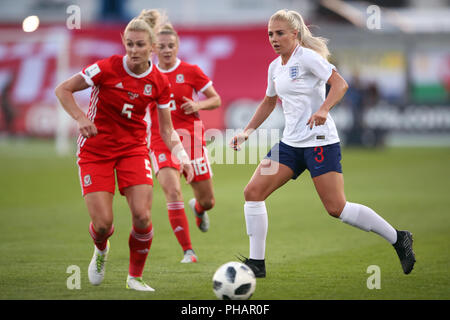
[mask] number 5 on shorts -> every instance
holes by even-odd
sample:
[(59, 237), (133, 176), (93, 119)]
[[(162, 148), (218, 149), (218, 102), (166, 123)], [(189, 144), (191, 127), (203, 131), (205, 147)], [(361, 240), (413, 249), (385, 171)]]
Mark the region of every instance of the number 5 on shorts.
[(145, 159), (145, 169), (148, 170), (149, 173), (145, 176), (147, 177), (151, 179), (152, 179), (152, 174), (150, 161), (147, 159)]

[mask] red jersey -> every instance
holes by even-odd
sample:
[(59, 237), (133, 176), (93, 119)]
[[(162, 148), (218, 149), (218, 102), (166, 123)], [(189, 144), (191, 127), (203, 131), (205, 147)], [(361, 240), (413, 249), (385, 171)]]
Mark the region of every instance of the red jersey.
[(170, 85), (166, 77), (152, 64), (146, 72), (136, 75), (129, 69), (126, 63), (126, 56), (113, 55), (109, 58), (101, 60), (83, 69), (80, 73), (89, 85), (93, 87), (87, 116), (97, 127), (98, 133), (95, 137), (85, 138), (80, 135), (77, 142), (79, 150), (78, 155), (83, 158), (98, 159), (105, 159), (118, 157), (122, 155), (129, 155), (148, 154), (147, 139), (147, 123), (144, 119), (149, 105), (154, 109), (159, 108), (168, 108), (170, 101)]
[[(158, 70), (166, 75), (171, 85), (172, 94), (170, 104), (171, 116), (174, 128), (178, 131), (187, 152), (195, 146), (202, 146), (206, 145), (204, 138), (204, 126), (200, 119), (198, 112), (191, 114), (185, 114), (180, 106), (186, 102), (182, 97), (186, 97), (192, 100), (195, 93), (202, 92), (212, 85), (212, 82), (197, 65), (192, 65), (177, 59), (175, 66), (168, 70), (162, 70), (157, 66)], [(151, 109), (151, 120), (152, 124), (151, 131), (151, 142), (150, 149), (155, 149), (166, 148), (159, 133), (158, 118), (156, 110)], [(191, 138), (190, 146), (184, 140), (189, 132)]]

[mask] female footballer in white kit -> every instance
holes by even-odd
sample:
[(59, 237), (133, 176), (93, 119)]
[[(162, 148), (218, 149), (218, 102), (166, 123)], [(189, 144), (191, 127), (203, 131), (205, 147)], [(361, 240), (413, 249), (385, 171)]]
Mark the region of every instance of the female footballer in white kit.
[[(236, 150), (266, 119), (274, 109), (278, 98), (281, 100), (285, 119), (285, 127), (281, 141), (275, 145), (259, 165), (244, 191), (245, 202), (244, 209), (247, 231), (250, 242), (250, 257), (242, 259), (254, 272), (257, 277), (265, 277), (265, 247), (268, 223), (265, 199), (272, 193), (291, 179), (296, 179), (306, 168), (310, 172), (314, 185), (323, 204), (328, 213), (348, 224), (366, 231), (371, 231), (381, 236), (394, 246), (399, 257), (404, 273), (408, 274), (412, 271), (415, 261), (415, 257), (412, 247), (412, 234), (408, 231), (398, 231), (371, 209), (363, 205), (347, 201), (344, 192), (344, 181), (340, 162), (341, 158), (339, 138), (334, 121), (329, 113), (330, 109), (340, 101), (348, 87), (347, 83), (327, 60), (329, 53), (325, 39), (313, 36), (304, 22), (300, 14), (295, 11), (279, 10), (269, 19), (268, 30), (269, 40), (278, 57), (269, 65), (266, 95), (243, 132), (233, 138), (230, 145)], [(330, 85), (330, 90), (325, 99), (326, 83)]]

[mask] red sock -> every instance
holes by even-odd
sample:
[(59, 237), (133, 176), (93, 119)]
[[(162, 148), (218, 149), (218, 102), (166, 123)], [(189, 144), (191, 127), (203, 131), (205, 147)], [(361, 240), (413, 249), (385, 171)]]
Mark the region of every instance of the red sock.
[(184, 208), (184, 204), (182, 201), (180, 201), (167, 203), (169, 220), (172, 227), (174, 233), (179, 243), (182, 247), (183, 251), (187, 250), (192, 249), (191, 241), (190, 238), (188, 221), (185, 212)]
[(94, 241), (94, 243), (98, 250), (102, 251), (106, 249), (108, 238), (113, 234), (114, 230), (114, 226), (112, 226), (109, 232), (103, 235), (98, 234), (95, 230), (92, 221), (89, 226), (89, 232), (91, 236)]
[(153, 237), (153, 232), (152, 223), (148, 228), (142, 229), (137, 228), (133, 225), (129, 238), (130, 258), (129, 271), (129, 275), (133, 277), (141, 277), (142, 275), (145, 264), (151, 245)]
[[(197, 214), (202, 215), (204, 213), (205, 209), (201, 206), (197, 200), (196, 199), (195, 205), (195, 209), (197, 213)], [(202, 219), (196, 216), (195, 215), (197, 227), (198, 225), (199, 227), (202, 221)]]
[(195, 205), (195, 209), (197, 212), (197, 213), (201, 215), (205, 210), (199, 203), (196, 199)]

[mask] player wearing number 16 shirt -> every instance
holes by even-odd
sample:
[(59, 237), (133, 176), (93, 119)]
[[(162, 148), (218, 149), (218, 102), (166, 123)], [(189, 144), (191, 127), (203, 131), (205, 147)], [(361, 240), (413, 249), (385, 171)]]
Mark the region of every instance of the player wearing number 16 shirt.
[[(139, 17), (132, 20), (127, 26), (122, 37), (126, 52), (125, 56), (115, 55), (96, 62), (62, 83), (54, 91), (64, 109), (77, 121), (80, 134), (78, 141), (78, 155), (79, 176), (83, 195), (91, 220), (89, 231), (94, 241), (94, 254), (88, 269), (89, 280), (94, 285), (98, 285), (104, 280), (106, 263), (110, 246), (109, 238), (114, 232), (112, 207), (116, 176), (120, 193), (126, 197), (132, 216), (132, 227), (128, 243), (130, 251), (128, 276), (126, 282), (126, 288), (142, 291), (155, 291), (142, 280), (143, 269), (152, 243), (153, 231), (150, 212), (152, 201), (152, 176), (147, 139), (147, 123), (144, 118), (150, 105), (158, 116), (160, 134), (168, 149), (179, 156), (181, 169), (188, 176), (188, 183), (193, 179), (193, 170), (186, 152), (172, 126), (169, 109), (171, 92), (168, 80), (150, 61), (150, 56), (155, 39), (154, 28), (158, 27), (160, 13), (155, 10), (144, 10)], [(92, 86), (91, 97), (88, 112), (84, 113), (74, 100), (73, 93)]]
[[(212, 173), (208, 160), (206, 146), (204, 138), (204, 126), (198, 115), (198, 110), (210, 110), (220, 106), (221, 101), (210, 80), (198, 66), (189, 64), (177, 58), (179, 43), (179, 36), (169, 23), (161, 28), (157, 36), (158, 70), (165, 74), (169, 80), (173, 94), (170, 100), (171, 115), (174, 127), (180, 136), (184, 146), (190, 157), (194, 170), (194, 178), (191, 184), (195, 197), (188, 202), (196, 218), (196, 223), (201, 231), (206, 232), (209, 227), (209, 218), (206, 211), (211, 209), (214, 205), (214, 195), (211, 177)], [(155, 171), (156, 176), (165, 194), (166, 198), (169, 220), (174, 233), (183, 251), (182, 263), (191, 263), (197, 261), (197, 256), (193, 250), (190, 238), (188, 222), (186, 217), (180, 183), (177, 159), (170, 157), (170, 152), (162, 140), (157, 125), (157, 116), (154, 108), (151, 114), (152, 125), (151, 132), (151, 158)], [(200, 101), (193, 96), (200, 91), (207, 98)]]

